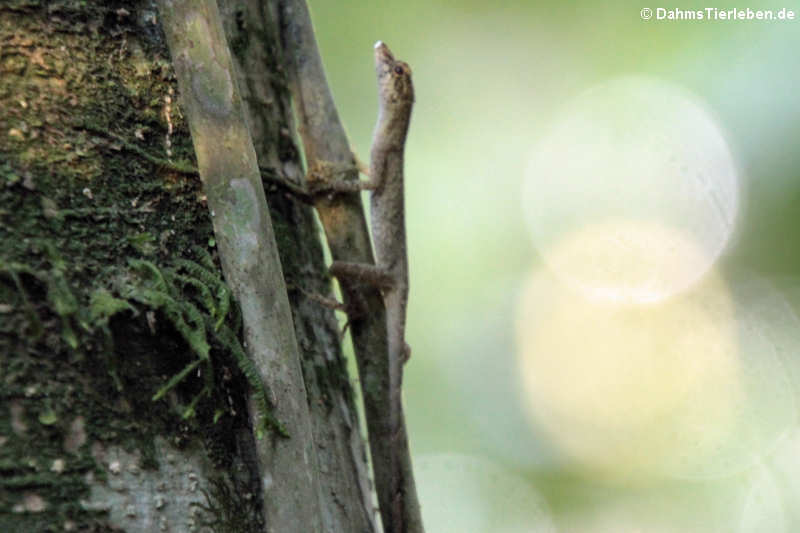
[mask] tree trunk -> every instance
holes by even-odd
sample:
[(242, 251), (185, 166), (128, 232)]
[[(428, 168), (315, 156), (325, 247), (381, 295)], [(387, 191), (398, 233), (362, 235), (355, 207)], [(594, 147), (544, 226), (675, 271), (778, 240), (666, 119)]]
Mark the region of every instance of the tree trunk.
[[(256, 460), (256, 432), (247, 416), (248, 368), (242, 359), (240, 315), (222, 279), (210, 215), (194, 161), (194, 153), (155, 3), (10, 0), (0, 6), (0, 470), (0, 531), (273, 531), (262, 503), (262, 489), (270, 485), (270, 470)], [(375, 532), (364, 448), (333, 314), (302, 294), (330, 292), (318, 231), (311, 210), (275, 182), (300, 182), (302, 171), (296, 146), (273, 7), (264, 2), (223, 0), (220, 6), (264, 183), (289, 294), (309, 406), (319, 480), (322, 531)], [(263, 439), (280, 440), (279, 424), (292, 438), (293, 420), (271, 421), (267, 415)], [(270, 393), (273, 406), (283, 399)]]

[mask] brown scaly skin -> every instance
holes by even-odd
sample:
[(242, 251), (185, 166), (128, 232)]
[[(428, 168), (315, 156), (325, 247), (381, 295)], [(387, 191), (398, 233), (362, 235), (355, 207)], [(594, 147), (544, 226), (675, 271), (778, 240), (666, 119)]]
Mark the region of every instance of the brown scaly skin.
[[(408, 268), (404, 206), (404, 180), (403, 169), (404, 149), (414, 97), (410, 68), (405, 62), (395, 61), (387, 46), (379, 41), (375, 48), (375, 59), (379, 90), (379, 113), (371, 150), (370, 173), (374, 188), (371, 197), (371, 222), (378, 266), (388, 272), (392, 280), (392, 286), (385, 291), (390, 355), (397, 364), (398, 375), (404, 361), (408, 358), (408, 349), (405, 343), (405, 327), (408, 292)], [(399, 381), (393, 389), (399, 392)]]
[(375, 46), (375, 63), (378, 82), (379, 108), (378, 118), (373, 137), (369, 170), (370, 180), (363, 182), (339, 182), (332, 184), (332, 188), (342, 190), (371, 189), (371, 222), (377, 265), (356, 263), (334, 262), (329, 269), (334, 276), (354, 278), (380, 287), (383, 291), (387, 321), (389, 386), (386, 419), (383, 426), (390, 465), (375, 465), (376, 484), (386, 533), (422, 531), (410, 468), (401, 401), (402, 369), (411, 352), (404, 339), (408, 294), (408, 268), (404, 208), (404, 176), (403, 171), (404, 149), (414, 98), (410, 67), (404, 62), (395, 59), (387, 46), (379, 41)]
[(414, 98), (411, 70), (407, 63), (395, 60), (391, 52), (385, 44), (379, 41), (375, 46), (375, 60), (379, 98), (379, 114), (373, 137), (369, 170), (370, 180), (358, 183), (340, 183), (343, 189), (354, 187), (371, 190), (371, 224), (378, 265), (372, 265), (355, 263), (335, 262), (331, 265), (331, 273), (338, 277), (355, 277), (383, 288), (387, 314), (387, 325), (390, 357), (392, 364), (392, 393), (399, 397), (402, 365), (408, 358), (410, 351), (405, 342), (405, 327), (408, 292), (408, 267), (404, 209), (404, 178), (403, 169), (404, 149)]

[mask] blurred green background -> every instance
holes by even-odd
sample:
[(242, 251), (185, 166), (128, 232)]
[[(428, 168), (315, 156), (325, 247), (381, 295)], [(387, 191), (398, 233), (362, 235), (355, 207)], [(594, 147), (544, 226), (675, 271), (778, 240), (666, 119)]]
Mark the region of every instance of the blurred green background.
[[(610, 476), (575, 464), (527, 413), (514, 329), (521, 288), (542, 262), (526, 226), (521, 194), (531, 152), (561, 109), (588, 88), (620, 76), (643, 75), (682, 87), (700, 101), (724, 134), (739, 172), (739, 207), (734, 234), (716, 268), (721, 277), (734, 286), (744, 271), (758, 277), (755, 299), (776, 316), (764, 316), (753, 334), (788, 367), (799, 355), (793, 332), (798, 301), (795, 279), (800, 270), (800, 182), (799, 21), (642, 21), (641, 8), (704, 9), (704, 3), (686, 2), (680, 5), (616, 2), (603, 5), (588, 2), (382, 1), (309, 1), (329, 82), (354, 148), (366, 160), (377, 111), (371, 46), (380, 39), (413, 68), (416, 101), (406, 153), (407, 215), (411, 276), (408, 341), (414, 350), (404, 378), (407, 418), (428, 531), (606, 531), (610, 532), (723, 531), (799, 531), (800, 485), (791, 473), (800, 473), (800, 440), (794, 436), (795, 416), (749, 464), (712, 478), (688, 480), (683, 476)], [(716, 6), (720, 8), (791, 9), (800, 17), (800, 4), (787, 2)], [(765, 382), (793, 372), (751, 370)]]

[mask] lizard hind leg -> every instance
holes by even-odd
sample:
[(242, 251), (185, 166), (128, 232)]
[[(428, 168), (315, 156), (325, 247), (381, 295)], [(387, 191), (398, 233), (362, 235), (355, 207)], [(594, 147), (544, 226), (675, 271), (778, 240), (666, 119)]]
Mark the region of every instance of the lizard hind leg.
[(344, 279), (348, 281), (353, 281), (360, 282), (380, 288), (385, 289), (391, 289), (395, 284), (394, 277), (388, 269), (378, 266), (372, 264), (340, 261), (334, 261), (331, 265), (329, 269), (330, 274), (340, 279)]

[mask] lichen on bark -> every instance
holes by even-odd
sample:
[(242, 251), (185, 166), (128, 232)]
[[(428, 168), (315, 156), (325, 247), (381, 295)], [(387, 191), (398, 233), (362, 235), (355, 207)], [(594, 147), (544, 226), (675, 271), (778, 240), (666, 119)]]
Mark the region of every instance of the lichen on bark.
[[(190, 375), (159, 403), (150, 399), (164, 383), (198, 355), (162, 309), (138, 301), (93, 316), (92, 296), (105, 293), (121, 301), (120, 287), (137, 281), (129, 259), (140, 259), (164, 267), (180, 256), (197, 259), (190, 251), (194, 246), (213, 252), (211, 222), (197, 176), (182, 170), (195, 159), (186, 126), (176, 102), (174, 76), (151, 2), (40, 2), (29, 0), (4, 3), (0, 8), (0, 378), (0, 531), (107, 530), (151, 531), (143, 513), (109, 508), (96, 502), (97, 487), (109, 486), (108, 478), (118, 466), (101, 450), (117, 450), (137, 459), (120, 467), (137, 468), (154, 478), (167, 477), (174, 471), (155, 443), (161, 438), (177, 454), (203, 451), (205, 470), (196, 472), (198, 491), (219, 475), (243, 494), (257, 491), (259, 474), (250, 468), (250, 430), (244, 414), (244, 381), (225, 347), (211, 341), (210, 352), (215, 363), (214, 393), (196, 405), (197, 417), (183, 419), (181, 411), (203, 387), (203, 376)], [(193, 299), (198, 289), (183, 286), (182, 298)], [(181, 518), (163, 511), (155, 513), (174, 521)], [(157, 483), (146, 496), (155, 502)], [(226, 412), (215, 417), (219, 405)]]

